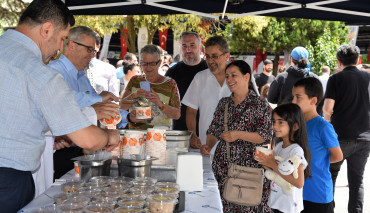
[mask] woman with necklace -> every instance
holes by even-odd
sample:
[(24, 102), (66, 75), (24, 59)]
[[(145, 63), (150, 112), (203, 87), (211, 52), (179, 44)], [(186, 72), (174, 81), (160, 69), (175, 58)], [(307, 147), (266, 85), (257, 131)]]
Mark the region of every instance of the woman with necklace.
[[(217, 180), (222, 200), (224, 212), (272, 212), (267, 204), (270, 188), (270, 183), (266, 178), (263, 185), (262, 203), (257, 206), (244, 206), (231, 203), (226, 201), (222, 196), (225, 182), (228, 172), (228, 165), (226, 143), (229, 143), (230, 149), (230, 162), (238, 165), (259, 168), (263, 167), (254, 159), (255, 147), (270, 143), (272, 136), (271, 108), (268, 103), (259, 96), (253, 88), (251, 81), (251, 70), (249, 66), (246, 62), (240, 60), (230, 63), (226, 68), (226, 82), (233, 95), (226, 97), (220, 100), (215, 112), (213, 120), (207, 132), (207, 139), (206, 144), (202, 146), (201, 151), (204, 154), (210, 154), (210, 150), (218, 140), (220, 141), (215, 152), (212, 164), (212, 169)], [(228, 102), (227, 125), (229, 130), (225, 132), (224, 121), (225, 107)]]
[[(129, 129), (144, 129), (151, 128), (155, 126), (163, 126), (169, 129), (172, 129), (172, 119), (178, 120), (180, 116), (180, 102), (178, 89), (175, 81), (171, 78), (160, 75), (158, 72), (159, 67), (161, 63), (160, 51), (156, 45), (146, 45), (141, 49), (140, 56), (141, 60), (140, 65), (145, 75), (143, 76), (136, 76), (132, 77), (125, 90), (123, 97), (130, 99), (141, 97), (148, 99), (152, 108), (152, 113), (153, 119), (148, 122), (142, 123), (129, 123)], [(140, 88), (140, 81), (148, 81), (150, 84), (150, 92), (144, 90)], [(136, 102), (133, 106), (139, 106)]]

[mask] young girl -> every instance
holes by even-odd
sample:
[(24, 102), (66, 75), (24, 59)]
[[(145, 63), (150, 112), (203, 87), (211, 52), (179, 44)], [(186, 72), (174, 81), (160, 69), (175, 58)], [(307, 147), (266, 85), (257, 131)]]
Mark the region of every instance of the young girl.
[[(275, 136), (284, 141), (277, 144), (274, 150), (274, 154), (271, 156), (264, 155), (260, 156), (256, 156), (256, 160), (266, 168), (264, 169), (271, 169), (292, 185), (292, 192), (291, 194), (284, 192), (280, 186), (273, 181), (271, 183), (271, 193), (269, 198), (268, 205), (272, 208), (274, 212), (294, 213), (303, 211), (303, 197), (302, 197), (304, 181), (310, 176), (310, 168), (307, 162), (310, 162), (310, 152), (308, 146), (308, 141), (304, 117), (302, 112), (298, 105), (290, 103), (281, 105), (274, 109), (272, 113), (273, 117), (273, 128)], [(278, 169), (278, 164), (273, 156), (275, 155), (285, 159), (292, 156), (296, 156), (300, 158), (301, 163), (298, 168), (298, 179), (294, 178), (293, 174), (287, 175), (282, 175)]]

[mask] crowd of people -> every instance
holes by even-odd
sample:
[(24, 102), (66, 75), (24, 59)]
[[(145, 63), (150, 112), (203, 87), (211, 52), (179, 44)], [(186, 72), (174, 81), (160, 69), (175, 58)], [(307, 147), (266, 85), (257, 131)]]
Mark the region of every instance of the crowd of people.
[[(292, 49), (289, 67), (281, 66), (277, 76), (272, 75), (273, 64), (272, 60), (265, 60), (261, 74), (253, 75), (250, 66), (244, 60), (237, 60), (229, 63), (230, 51), (227, 41), (221, 36), (211, 36), (204, 44), (204, 57), (201, 57), (201, 37), (195, 32), (184, 32), (179, 36), (180, 54), (174, 58), (156, 45), (146, 45), (140, 50), (139, 61), (135, 54), (129, 52), (115, 67), (96, 58), (100, 48), (101, 37), (88, 27), (80, 26), (72, 28), (75, 20), (68, 8), (59, 0), (34, 0), (22, 15), (16, 30), (9, 30), (0, 37), (0, 72), (2, 76), (0, 80), (0, 111), (3, 117), (0, 130), (0, 203), (3, 212), (16, 212), (32, 200), (39, 183), (37, 174), (43, 166), (42, 154), (54, 148), (54, 177), (58, 178), (73, 167), (72, 158), (82, 154), (81, 149), (98, 150), (105, 147), (109, 150), (120, 142), (118, 131), (96, 127), (98, 119), (108, 119), (120, 115), (122, 119), (117, 128), (144, 129), (160, 126), (169, 129), (193, 131), (189, 145), (203, 154), (213, 156), (212, 169), (218, 184), (224, 212), (334, 212), (334, 191), (336, 179), (342, 164), (346, 160), (349, 185), (348, 212), (362, 212), (364, 203), (363, 174), (370, 151), (370, 75), (367, 65), (356, 67), (360, 53), (358, 47), (346, 43), (337, 49), (338, 68), (332, 76), (328, 66), (322, 66), (322, 76), (315, 75), (311, 70), (308, 52), (303, 46)], [(276, 174), (292, 188), (291, 193), (287, 193), (281, 183), (267, 175), (263, 182), (260, 205), (246, 206), (228, 201), (222, 197), (228, 177), (230, 163), (248, 167), (265, 169), (266, 174)], [(133, 110), (139, 97), (146, 99), (153, 112), (150, 120), (138, 120)], [(292, 157), (299, 158), (295, 173), (286, 174), (277, 160)], [(273, 155), (262, 154), (256, 155), (256, 148), (271, 146)], [(53, 141), (47, 141), (44, 134), (51, 131)], [(148, 90), (140, 86), (143, 81), (151, 85)], [(62, 54), (55, 57), (59, 50)], [(51, 160), (45, 156), (46, 162)]]

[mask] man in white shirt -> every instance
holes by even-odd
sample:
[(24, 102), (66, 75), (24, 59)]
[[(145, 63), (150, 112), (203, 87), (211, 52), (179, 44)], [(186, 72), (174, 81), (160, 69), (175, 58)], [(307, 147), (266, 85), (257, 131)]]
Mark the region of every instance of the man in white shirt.
[[(187, 91), (182, 101), (183, 104), (187, 105), (186, 118), (186, 122), (188, 130), (193, 132), (191, 140), (191, 147), (200, 149), (201, 145), (206, 143), (206, 132), (213, 118), (213, 115), (219, 101), (223, 97), (231, 96), (231, 92), (225, 82), (225, 71), (230, 54), (229, 51), (229, 47), (225, 39), (220, 36), (215, 36), (208, 39), (205, 43), (205, 59), (208, 66), (208, 69), (202, 71), (196, 74)], [(196, 115), (198, 110), (200, 111), (199, 126), (199, 138), (196, 134)]]
[(327, 83), (330, 76), (330, 68), (327, 66), (323, 66), (322, 69), (322, 75), (318, 77), (322, 84), (323, 88), (323, 92), (325, 95), (326, 87)]
[[(108, 63), (104, 62), (100, 60), (95, 57), (93, 57), (90, 62), (87, 71), (87, 75), (90, 81), (91, 86), (95, 89), (96, 93), (99, 94), (104, 91), (108, 91), (112, 93), (116, 96), (119, 97), (119, 81), (117, 78), (116, 72), (116, 68), (112, 65)], [(97, 52), (98, 52), (101, 46), (101, 38), (99, 34), (95, 32), (96, 36), (96, 48)]]

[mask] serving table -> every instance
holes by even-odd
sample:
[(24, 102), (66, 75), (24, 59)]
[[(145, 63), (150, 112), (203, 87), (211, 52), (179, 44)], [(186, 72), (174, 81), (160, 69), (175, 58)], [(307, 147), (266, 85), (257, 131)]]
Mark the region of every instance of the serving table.
[[(222, 212), (222, 205), (219, 191), (217, 186), (217, 182), (212, 171), (211, 165), (211, 161), (210, 156), (203, 156), (203, 191), (195, 191), (185, 192), (185, 208), (184, 212), (199, 213), (205, 213)], [(61, 192), (61, 184), (68, 180), (76, 179), (73, 169), (63, 176), (58, 180), (49, 188), (42, 194), (38, 196), (26, 206), (22, 208), (19, 212), (21, 213), (25, 212), (32, 212), (33, 210), (37, 210), (41, 207), (51, 205), (54, 203), (53, 196)], [(189, 150), (197, 152), (199, 150)]]

